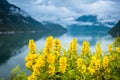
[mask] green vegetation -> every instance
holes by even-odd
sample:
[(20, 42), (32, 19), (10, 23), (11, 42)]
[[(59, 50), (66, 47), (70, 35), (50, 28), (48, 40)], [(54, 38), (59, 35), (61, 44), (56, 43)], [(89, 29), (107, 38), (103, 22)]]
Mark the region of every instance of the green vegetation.
[(114, 37), (120, 37), (120, 19), (115, 26), (109, 31), (109, 34), (113, 36)]

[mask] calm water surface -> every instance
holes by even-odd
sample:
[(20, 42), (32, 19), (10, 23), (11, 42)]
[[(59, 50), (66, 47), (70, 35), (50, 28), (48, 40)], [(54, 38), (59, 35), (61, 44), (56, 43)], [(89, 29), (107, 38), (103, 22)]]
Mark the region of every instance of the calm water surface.
[(55, 38), (59, 38), (61, 41), (62, 45), (66, 50), (69, 46), (70, 41), (74, 38), (76, 38), (78, 42), (78, 51), (80, 51), (82, 42), (84, 40), (88, 40), (90, 42), (91, 50), (91, 51), (95, 51), (95, 46), (97, 42), (100, 42), (101, 44), (101, 46), (104, 52), (105, 51), (107, 50), (107, 44), (111, 43), (113, 39), (108, 33), (104, 32), (85, 32), (71, 31), (67, 31), (69, 32), (62, 34), (64, 33), (41, 33), (25, 34), (5, 34), (0, 35), (0, 78), (4, 77), (5, 78), (7, 79), (10, 74), (11, 69), (15, 67), (16, 65), (20, 64), (20, 67), (24, 69), (25, 68), (24, 63), (25, 63), (24, 59), (28, 51), (27, 44), (28, 44), (28, 40), (30, 39), (34, 39), (38, 50), (39, 50), (44, 47), (46, 37), (50, 35), (54, 36)]

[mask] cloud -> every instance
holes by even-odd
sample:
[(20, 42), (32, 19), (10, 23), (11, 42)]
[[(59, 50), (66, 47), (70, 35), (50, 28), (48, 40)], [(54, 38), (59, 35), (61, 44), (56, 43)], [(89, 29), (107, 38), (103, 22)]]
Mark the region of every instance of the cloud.
[(93, 14), (97, 15), (99, 20), (102, 21), (102, 20), (107, 21), (107, 20), (112, 21), (118, 21), (120, 18), (119, 19), (120, 13), (120, 9), (119, 11), (120, 6), (119, 3), (120, 5), (120, 0), (7, 0), (10, 2), (18, 6), (24, 10), (31, 15), (31, 16), (39, 21), (52, 21), (58, 23), (65, 24), (65, 25), (67, 24), (74, 23), (74, 19), (82, 15), (89, 14)]

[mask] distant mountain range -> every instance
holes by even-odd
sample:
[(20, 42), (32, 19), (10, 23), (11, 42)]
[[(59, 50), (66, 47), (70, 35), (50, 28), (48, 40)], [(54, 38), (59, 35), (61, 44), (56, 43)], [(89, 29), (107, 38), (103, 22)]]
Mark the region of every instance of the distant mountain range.
[[(11, 4), (6, 0), (0, 0), (0, 32), (9, 31), (17, 31), (15, 32), (23, 31), (27, 31), (25, 32), (29, 31), (55, 31), (57, 28), (56, 26), (55, 30), (54, 29), (54, 27), (51, 27), (51, 24), (50, 26), (51, 28), (48, 28), (49, 25), (45, 26), (41, 23), (29, 16), (26, 12), (22, 10), (18, 7), (12, 4)], [(66, 30), (63, 26), (59, 26), (59, 23), (58, 26), (59, 31), (62, 30), (66, 31)]]
[(114, 37), (115, 37), (119, 36), (120, 38), (120, 19), (117, 24), (109, 31), (109, 35), (110, 34)]
[(95, 25), (99, 25), (103, 26), (104, 25), (106, 27), (113, 27), (115, 24), (115, 22), (101, 22), (98, 20), (96, 15), (82, 15), (84, 16), (80, 16), (80, 17), (76, 19), (76, 21), (81, 22), (87, 22), (91, 23)]
[(96, 31), (107, 32), (112, 28), (109, 26), (113, 26), (116, 24), (113, 22), (105, 22), (103, 23), (98, 21), (97, 16), (95, 15), (85, 15), (81, 16), (75, 20), (78, 22), (74, 24), (68, 26), (68, 30), (77, 31), (84, 32), (82, 31), (86, 32), (91, 31)]
[(97, 21), (97, 16), (95, 15), (82, 15), (84, 16), (81, 16), (75, 20), (79, 22), (81, 21), (82, 22), (92, 22), (96, 23)]
[[(48, 29), (53, 31), (56, 32), (62, 32), (60, 31), (65, 32), (67, 31), (66, 28), (64, 28), (61, 24), (51, 23), (53, 22), (44, 21), (46, 22), (42, 22), (44, 26), (48, 28)], [(53, 29), (55, 30), (52, 30)]]

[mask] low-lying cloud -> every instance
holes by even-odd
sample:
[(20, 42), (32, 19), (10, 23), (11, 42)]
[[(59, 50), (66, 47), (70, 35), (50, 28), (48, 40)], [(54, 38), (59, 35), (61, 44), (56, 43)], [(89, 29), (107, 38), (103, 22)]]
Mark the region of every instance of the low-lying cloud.
[(90, 14), (99, 16), (98, 17), (98, 20), (103, 21), (112, 21), (117, 22), (120, 18), (119, 19), (120, 15), (120, 9), (119, 11), (120, 6), (119, 3), (120, 5), (120, 0), (8, 0), (9, 2), (18, 6), (22, 9), (24, 10), (30, 15), (34, 18), (38, 20), (39, 21), (52, 21), (58, 23), (65, 24), (63, 25), (74, 23), (74, 19), (75, 19), (80, 16), (82, 15), (86, 15)]

